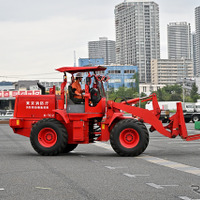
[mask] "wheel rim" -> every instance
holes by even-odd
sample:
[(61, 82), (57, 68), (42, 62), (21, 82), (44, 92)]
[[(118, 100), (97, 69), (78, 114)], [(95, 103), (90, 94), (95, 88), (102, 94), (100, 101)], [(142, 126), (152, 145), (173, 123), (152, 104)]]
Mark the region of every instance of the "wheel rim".
[(49, 148), (55, 145), (55, 144), (57, 140), (57, 135), (55, 131), (53, 129), (49, 128), (44, 128), (39, 132), (38, 136), (38, 140), (41, 145), (45, 147)]
[(200, 119), (196, 116), (194, 116), (193, 118), (193, 122), (194, 120), (195, 122), (199, 120)]
[(122, 145), (123, 146), (127, 148), (134, 148), (139, 142), (139, 135), (137, 131), (131, 128), (126, 128), (128, 129), (124, 129), (120, 134), (120, 138), (119, 136), (120, 142)]

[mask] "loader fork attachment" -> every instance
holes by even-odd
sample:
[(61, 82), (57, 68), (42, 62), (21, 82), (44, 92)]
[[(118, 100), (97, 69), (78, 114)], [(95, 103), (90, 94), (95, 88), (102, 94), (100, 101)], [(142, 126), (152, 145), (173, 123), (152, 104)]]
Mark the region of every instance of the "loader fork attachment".
[[(171, 126), (171, 129), (173, 133), (172, 137), (175, 136), (175, 138), (178, 134), (179, 135), (184, 139), (187, 141), (197, 140), (200, 139), (200, 134), (192, 135), (188, 136), (187, 130), (186, 128), (185, 121), (184, 117), (181, 103), (179, 103), (181, 102), (177, 103), (177, 111), (175, 115), (174, 115), (169, 119), (171, 120), (168, 126)], [(172, 122), (172, 127), (171, 125)]]
[(188, 138), (186, 137), (188, 136), (186, 127), (184, 117), (181, 103), (179, 103), (181, 102), (177, 103), (177, 110), (176, 114), (175, 114), (171, 117), (170, 118), (170, 123), (164, 128), (169, 129), (170, 129), (172, 134), (172, 138), (174, 138), (178, 135), (179, 135), (184, 139)]
[[(163, 125), (159, 119), (161, 110), (160, 109), (157, 99), (156, 94), (153, 94), (148, 97), (142, 98), (138, 98), (130, 100), (126, 102), (118, 103), (114, 102), (112, 105), (113, 109), (116, 109), (124, 111), (129, 113), (133, 116), (137, 116), (138, 119), (142, 121), (151, 125), (150, 131), (152, 132), (156, 130), (163, 135), (170, 138), (174, 138), (179, 135), (181, 138), (186, 140), (187, 141), (195, 140), (200, 139), (200, 134), (188, 136), (184, 117), (181, 102), (177, 102), (177, 111), (171, 118), (170, 116), (170, 121), (168, 125), (167, 126), (163, 126)], [(128, 105), (126, 104), (134, 104), (140, 102), (148, 101), (151, 100), (153, 105), (153, 110), (148, 110)]]

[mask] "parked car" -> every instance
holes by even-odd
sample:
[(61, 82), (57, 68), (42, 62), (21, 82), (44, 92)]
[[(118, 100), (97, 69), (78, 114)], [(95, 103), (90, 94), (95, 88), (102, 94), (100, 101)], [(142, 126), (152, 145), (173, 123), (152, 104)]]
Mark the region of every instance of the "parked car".
[(195, 112), (200, 112), (200, 104), (195, 104)]
[[(185, 102), (185, 109), (187, 112), (191, 112), (191, 113), (195, 111), (195, 107), (194, 104), (186, 104)], [(184, 104), (183, 103), (183, 105), (184, 105)], [(183, 109), (184, 111), (184, 108)]]
[(14, 113), (13, 111), (7, 111), (5, 115), (5, 116), (12, 117)]

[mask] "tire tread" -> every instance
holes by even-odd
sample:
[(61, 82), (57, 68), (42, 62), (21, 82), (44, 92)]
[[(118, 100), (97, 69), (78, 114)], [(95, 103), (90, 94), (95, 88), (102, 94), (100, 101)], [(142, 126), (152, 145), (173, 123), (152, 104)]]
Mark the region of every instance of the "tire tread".
[[(121, 156), (137, 156), (144, 152), (148, 145), (149, 141), (149, 134), (145, 125), (141, 122), (135, 119), (134, 119), (128, 118), (130, 119), (125, 119), (118, 122), (113, 128), (110, 135), (110, 141), (111, 145), (115, 152)], [(144, 137), (143, 146), (139, 150), (135, 150), (131, 152), (122, 151), (122, 150), (116, 142), (116, 138), (115, 131), (116, 133), (118, 129), (119, 130), (122, 125), (124, 126), (125, 122), (128, 126), (128, 124), (136, 123), (138, 127), (139, 126), (142, 131), (142, 133)]]
[[(53, 156), (57, 155), (62, 152), (66, 147), (68, 139), (67, 131), (66, 130), (63, 124), (59, 121), (53, 118), (45, 118), (39, 121), (35, 124), (33, 125), (30, 136), (30, 141), (32, 146), (35, 150), (36, 151), (41, 155), (48, 156)], [(38, 147), (38, 146), (35, 141), (35, 136), (37, 139), (37, 134), (36, 136), (38, 129), (42, 123), (51, 123), (55, 125), (60, 131), (61, 135), (60, 136), (61, 138), (59, 146), (56, 150), (52, 151), (45, 151)]]

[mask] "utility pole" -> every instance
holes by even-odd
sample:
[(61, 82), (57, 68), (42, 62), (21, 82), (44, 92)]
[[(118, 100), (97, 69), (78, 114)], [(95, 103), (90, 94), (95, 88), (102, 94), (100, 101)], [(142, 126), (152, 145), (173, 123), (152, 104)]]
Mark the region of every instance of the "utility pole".
[(183, 103), (185, 103), (185, 87), (186, 73), (186, 68), (185, 63), (185, 59), (183, 56), (182, 60), (183, 58)]
[(184, 91), (185, 83), (185, 78), (183, 81), (183, 103), (185, 103), (185, 89)]
[(74, 67), (76, 67), (76, 51), (74, 51)]

